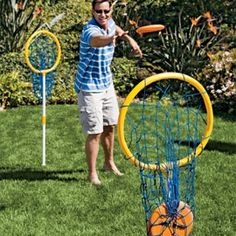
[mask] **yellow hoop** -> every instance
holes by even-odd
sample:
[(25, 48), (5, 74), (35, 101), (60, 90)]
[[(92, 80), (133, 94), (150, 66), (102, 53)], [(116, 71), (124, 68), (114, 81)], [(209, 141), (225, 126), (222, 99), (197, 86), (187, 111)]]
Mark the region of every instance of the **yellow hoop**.
[[(58, 65), (60, 61), (61, 55), (61, 48), (60, 43), (56, 36), (52, 33), (48, 31), (44, 30), (39, 30), (41, 31), (37, 31), (30, 36), (25, 45), (24, 51), (25, 55), (26, 62), (27, 64), (33, 72), (38, 74), (42, 73), (42, 79), (43, 83), (42, 88), (43, 88), (42, 103), (43, 107), (42, 122), (43, 131), (42, 140), (42, 165), (45, 166), (46, 164), (46, 74), (53, 71)], [(40, 36), (41, 35), (45, 35), (52, 39), (56, 44), (57, 48), (57, 54), (56, 59), (54, 65), (50, 68), (46, 68), (42, 70), (40, 70), (36, 68), (31, 64), (29, 56), (29, 48), (31, 43), (35, 38)]]
[[(61, 48), (60, 43), (56, 36), (52, 33), (46, 30), (39, 30), (41, 31), (37, 31), (30, 36), (25, 45), (25, 49), (24, 50), (26, 62), (27, 64), (34, 73), (41, 73), (45, 75), (46, 74), (54, 70), (58, 65), (60, 61), (61, 57)], [(39, 70), (34, 67), (31, 63), (29, 57), (29, 47), (34, 38), (38, 37), (40, 35), (46, 35), (52, 39), (56, 44), (57, 48), (57, 56), (54, 65), (50, 68), (43, 70)]]
[(131, 92), (129, 93), (120, 109), (120, 113), (118, 123), (118, 138), (121, 148), (125, 155), (126, 159), (130, 160), (133, 165), (139, 166), (144, 169), (151, 170), (155, 171), (159, 169), (163, 172), (165, 172), (168, 165), (165, 163), (163, 163), (159, 166), (155, 164), (147, 164), (142, 162), (135, 158), (129, 149), (126, 142), (124, 134), (124, 124), (128, 107), (137, 94), (143, 89), (147, 86), (157, 81), (171, 79), (175, 79), (187, 82), (197, 89), (200, 93), (203, 99), (206, 108), (207, 116), (207, 124), (203, 136), (201, 143), (197, 147), (195, 153), (192, 153), (188, 156), (182, 158), (177, 163), (180, 167), (184, 166), (190, 162), (195, 156), (199, 156), (206, 145), (208, 141), (212, 131), (213, 127), (213, 112), (210, 99), (207, 93), (204, 88), (199, 82), (187, 75), (179, 73), (171, 72), (162, 73), (149, 77), (141, 82), (135, 86)]

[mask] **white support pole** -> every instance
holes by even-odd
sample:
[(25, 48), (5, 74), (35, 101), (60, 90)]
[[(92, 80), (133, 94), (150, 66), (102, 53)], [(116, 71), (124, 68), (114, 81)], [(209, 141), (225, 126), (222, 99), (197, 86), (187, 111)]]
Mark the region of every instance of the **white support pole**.
[(43, 130), (42, 139), (42, 166), (45, 166), (46, 164), (46, 73), (43, 72), (42, 74), (43, 84), (42, 82), (43, 88), (43, 97), (42, 95), (43, 101), (43, 107), (42, 124), (42, 129), (43, 127), (42, 132)]

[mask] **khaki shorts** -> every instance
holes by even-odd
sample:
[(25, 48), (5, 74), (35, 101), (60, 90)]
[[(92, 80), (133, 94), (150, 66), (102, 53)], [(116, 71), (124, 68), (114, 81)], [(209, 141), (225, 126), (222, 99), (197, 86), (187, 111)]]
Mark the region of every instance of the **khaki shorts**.
[(116, 125), (118, 121), (119, 112), (119, 108), (115, 92), (113, 86), (107, 90), (100, 92), (88, 92), (80, 91), (78, 95), (78, 103), (80, 114), (80, 118), (81, 124), (85, 133), (90, 134), (98, 134), (103, 132), (103, 127), (105, 126)]

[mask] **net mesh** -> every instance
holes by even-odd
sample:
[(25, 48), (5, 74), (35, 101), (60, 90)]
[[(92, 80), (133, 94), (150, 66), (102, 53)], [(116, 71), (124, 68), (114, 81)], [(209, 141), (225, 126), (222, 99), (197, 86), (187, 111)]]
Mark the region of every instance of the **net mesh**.
[[(188, 83), (180, 80), (167, 79), (158, 81), (148, 86), (138, 93), (129, 106), (124, 126), (125, 134), (125, 139), (131, 152), (136, 159), (146, 164), (155, 164), (159, 167), (157, 171), (143, 169), (140, 164), (139, 169), (141, 182), (140, 189), (142, 196), (142, 203), (144, 208), (147, 225), (150, 218), (154, 210), (163, 204), (166, 206), (166, 215), (167, 219), (173, 219), (181, 218), (180, 209), (178, 209), (180, 201), (185, 202), (190, 208), (193, 213), (195, 208), (194, 197), (194, 183), (196, 160), (194, 157), (196, 150), (202, 139), (206, 126), (206, 115), (204, 103), (201, 95), (198, 90)], [(179, 167), (178, 161), (192, 154), (193, 158), (185, 167)], [(165, 163), (165, 171), (160, 171), (163, 163)], [(160, 217), (164, 217), (162, 212)], [(168, 225), (168, 220), (164, 223)]]
[[(33, 90), (36, 97), (40, 100), (42, 99), (43, 93), (43, 75), (41, 74), (37, 74), (33, 72), (32, 71), (32, 76)], [(46, 75), (46, 98), (51, 96), (52, 89), (54, 85), (54, 72), (51, 72)]]
[[(32, 41), (29, 47), (29, 54), (30, 62), (34, 68), (35, 68), (41, 71), (48, 69), (50, 69), (55, 64), (57, 49), (58, 51), (57, 46), (55, 42), (51, 38), (46, 35), (40, 35)], [(43, 89), (43, 74), (41, 73), (39, 74), (32, 72), (32, 80), (34, 93), (35, 95), (38, 99), (42, 99)], [(54, 78), (55, 72), (51, 72), (46, 74), (45, 82), (46, 86), (46, 97), (50, 97), (51, 93), (54, 83)]]

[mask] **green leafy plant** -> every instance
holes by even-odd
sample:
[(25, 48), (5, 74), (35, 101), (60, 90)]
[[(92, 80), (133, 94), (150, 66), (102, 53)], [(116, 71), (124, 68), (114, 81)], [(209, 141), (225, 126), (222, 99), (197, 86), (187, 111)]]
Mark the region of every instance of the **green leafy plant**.
[(179, 15), (179, 21), (177, 26), (175, 26), (173, 30), (171, 27), (167, 27), (165, 31), (160, 35), (160, 47), (154, 49), (151, 58), (153, 62), (159, 64), (164, 70), (169, 71), (183, 72), (190, 75), (194, 75), (204, 67), (208, 62), (208, 58), (207, 53), (219, 43), (221, 39), (220, 31), (215, 22), (216, 20), (211, 16), (210, 12), (208, 12), (196, 18), (191, 18), (191, 24), (187, 27), (182, 27), (181, 16), (181, 12)]
[(136, 65), (136, 63), (134, 60), (130, 60), (124, 57), (125, 58), (114, 58), (112, 65), (113, 78), (114, 82), (115, 89), (118, 91), (118, 95), (122, 97), (125, 97), (128, 93), (140, 80), (138, 77)]
[(24, 104), (34, 103), (35, 99), (33, 93), (31, 92), (32, 88), (32, 84), (31, 83), (23, 82), (23, 81), (20, 75), (19, 71), (13, 71), (10, 73), (4, 74), (0, 74), (0, 105), (1, 109), (4, 109), (8, 107), (12, 107), (20, 105), (26, 105)]
[[(1, 27), (0, 36), (0, 54), (7, 52), (12, 52), (22, 48), (26, 40), (27, 35), (27, 31), (33, 26), (32, 23), (42, 12), (42, 8), (37, 7), (35, 1), (21, 0), (10, 0), (6, 1), (0, 1), (0, 29)], [(38, 21), (38, 24), (34, 26), (36, 28), (42, 23)]]

